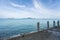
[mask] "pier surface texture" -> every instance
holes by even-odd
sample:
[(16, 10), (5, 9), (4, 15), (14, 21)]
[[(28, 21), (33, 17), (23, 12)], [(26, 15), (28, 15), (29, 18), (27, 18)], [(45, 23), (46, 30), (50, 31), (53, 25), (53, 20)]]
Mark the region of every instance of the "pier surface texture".
[(8, 39), (6, 40), (60, 40), (60, 28), (55, 28), (47, 30), (46, 30), (33, 33), (25, 35), (23, 35), (21, 36)]

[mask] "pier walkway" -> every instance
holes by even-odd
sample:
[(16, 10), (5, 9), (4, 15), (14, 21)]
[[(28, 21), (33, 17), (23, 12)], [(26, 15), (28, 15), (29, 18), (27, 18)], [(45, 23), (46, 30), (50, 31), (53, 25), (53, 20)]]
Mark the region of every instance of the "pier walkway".
[(60, 27), (59, 29), (57, 28), (53, 28), (55, 29), (46, 30), (34, 33), (25, 35), (23, 36), (18, 37), (9, 39), (7, 40), (60, 40)]

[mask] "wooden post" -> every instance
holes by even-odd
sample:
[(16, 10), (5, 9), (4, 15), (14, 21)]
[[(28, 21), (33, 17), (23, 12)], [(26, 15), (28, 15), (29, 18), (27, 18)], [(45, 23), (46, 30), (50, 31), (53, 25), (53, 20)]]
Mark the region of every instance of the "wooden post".
[(59, 21), (57, 21), (57, 26), (59, 29)]
[(53, 27), (55, 27), (55, 21), (53, 21)]
[(47, 29), (49, 29), (49, 21), (47, 21)]
[(37, 22), (37, 30), (39, 33), (39, 24), (41, 23)]

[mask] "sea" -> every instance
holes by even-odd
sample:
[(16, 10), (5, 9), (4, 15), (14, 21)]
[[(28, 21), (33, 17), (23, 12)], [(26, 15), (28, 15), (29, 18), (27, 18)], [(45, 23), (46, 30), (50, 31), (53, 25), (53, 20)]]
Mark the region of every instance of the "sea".
[(9, 37), (20, 34), (20, 35), (25, 34), (32, 32), (37, 32), (37, 22), (41, 23), (40, 24), (40, 28), (39, 26), (40, 31), (46, 29), (47, 29), (47, 21), (49, 21), (49, 26), (50, 28), (53, 27), (53, 21), (55, 21), (57, 26), (57, 22), (59, 20), (55, 19), (0, 19), (0, 38)]

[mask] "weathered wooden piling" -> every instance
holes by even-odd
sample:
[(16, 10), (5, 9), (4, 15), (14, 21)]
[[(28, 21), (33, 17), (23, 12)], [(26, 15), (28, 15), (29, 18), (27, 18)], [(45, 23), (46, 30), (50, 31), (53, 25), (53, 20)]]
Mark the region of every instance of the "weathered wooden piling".
[(49, 29), (49, 21), (47, 21), (47, 29)]
[(40, 25), (39, 24), (41, 23), (37, 22), (37, 30), (39, 33), (39, 27)]
[(53, 21), (53, 27), (55, 27), (55, 21)]
[(57, 21), (57, 26), (59, 29), (59, 21)]

